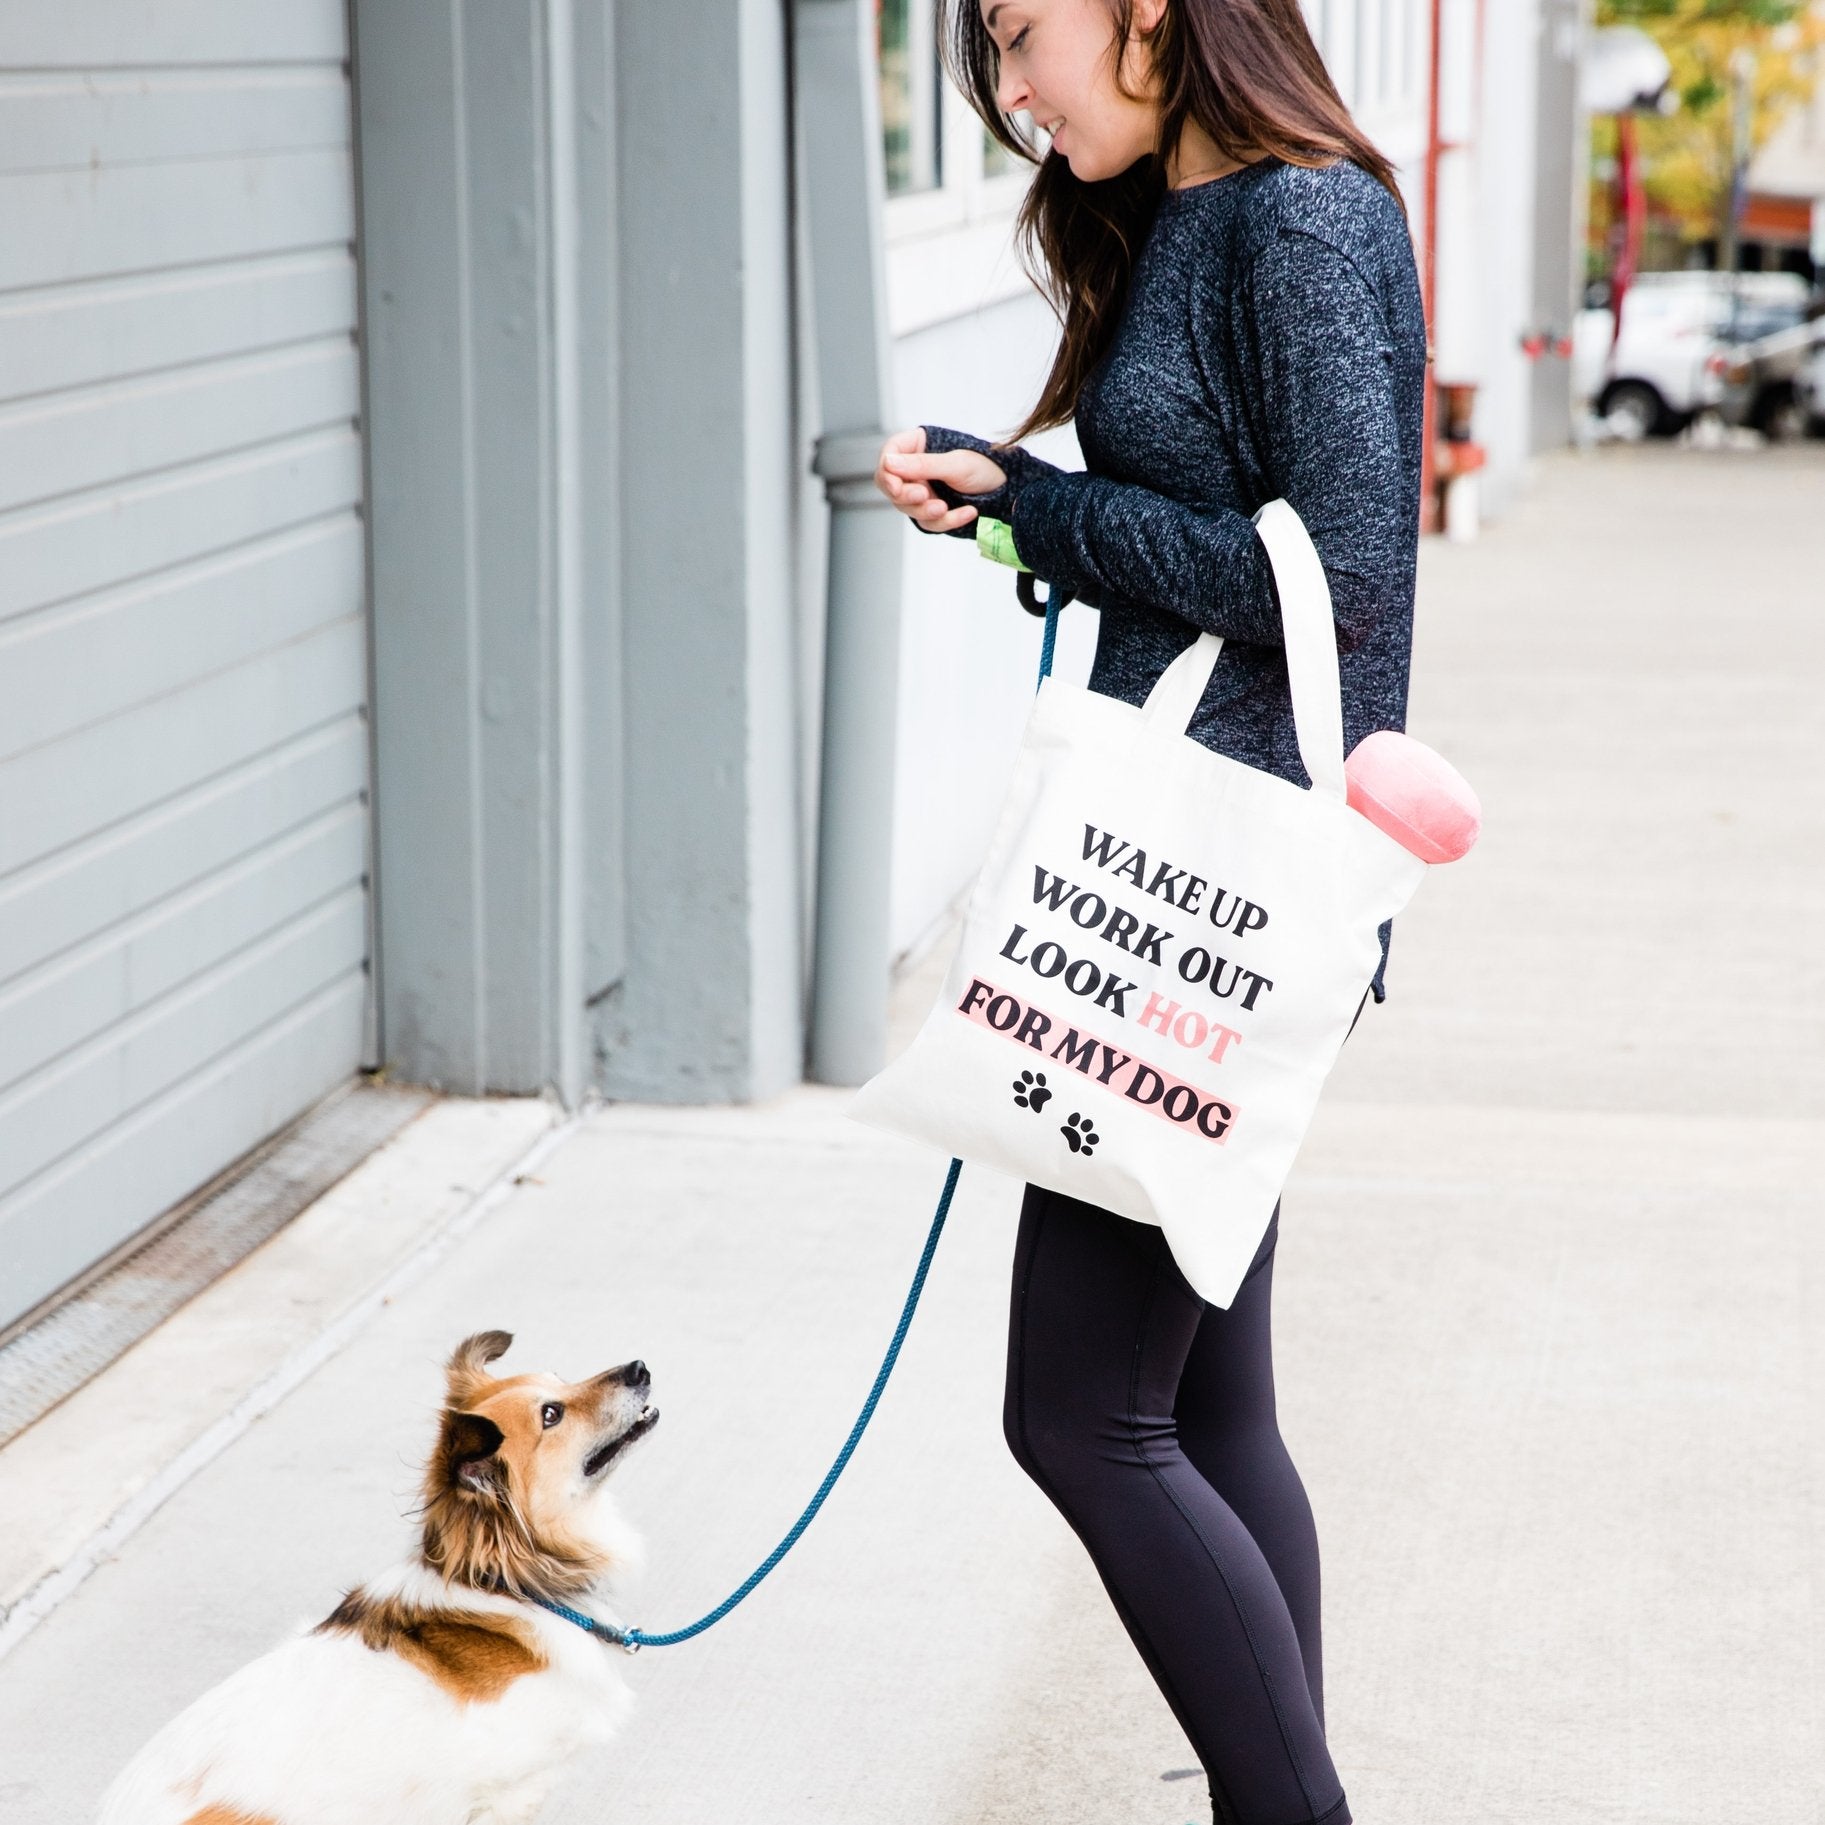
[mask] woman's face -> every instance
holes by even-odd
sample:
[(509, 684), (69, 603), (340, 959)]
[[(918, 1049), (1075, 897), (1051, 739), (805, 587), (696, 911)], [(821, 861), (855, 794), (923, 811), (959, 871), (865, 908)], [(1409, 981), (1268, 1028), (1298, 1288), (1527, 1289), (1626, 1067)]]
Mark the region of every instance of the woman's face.
[[(1149, 98), (1137, 101), (1122, 93), (1116, 84), (1114, 23), (1106, 0), (977, 0), (986, 29), (999, 50), (998, 101), (1005, 113), (1027, 110), (1036, 124), (1052, 132), (1052, 145), (1081, 181), (1092, 182), (1118, 175), (1156, 148), (1159, 119), (1143, 45), (1130, 40), (1123, 79), (1128, 89), (1147, 90)], [(1134, 0), (1134, 30), (1151, 31), (1162, 14), (1167, 0)]]

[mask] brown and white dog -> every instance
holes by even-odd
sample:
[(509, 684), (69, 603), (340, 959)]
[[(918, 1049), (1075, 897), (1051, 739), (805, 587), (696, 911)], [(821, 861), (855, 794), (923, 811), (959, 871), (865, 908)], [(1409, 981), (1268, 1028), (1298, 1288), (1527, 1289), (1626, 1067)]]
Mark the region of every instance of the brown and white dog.
[(228, 1677), (166, 1726), (119, 1775), (102, 1802), (101, 1825), (511, 1825), (534, 1818), (569, 1757), (616, 1734), (633, 1699), (621, 1676), (622, 1651), (529, 1600), (540, 1596), (605, 1622), (618, 1621), (603, 1607), (641, 1567), (642, 1547), (614, 1510), (605, 1486), (609, 1469), (657, 1422), (646, 1365), (636, 1360), (577, 1384), (543, 1373), (496, 1378), (486, 1367), (506, 1352), (512, 1337), (496, 1330), (467, 1338), (447, 1363), (447, 1402), (425, 1479), (422, 1538), (417, 1556), (350, 1592), (328, 1617)]

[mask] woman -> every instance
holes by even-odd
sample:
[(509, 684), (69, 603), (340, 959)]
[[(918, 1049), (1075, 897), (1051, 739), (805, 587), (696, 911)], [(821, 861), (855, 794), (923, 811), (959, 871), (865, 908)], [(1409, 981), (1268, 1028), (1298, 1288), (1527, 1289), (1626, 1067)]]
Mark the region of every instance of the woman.
[[(922, 531), (973, 538), (978, 514), (1009, 521), (1019, 556), (1044, 579), (1101, 610), (1091, 688), (1136, 703), (1202, 628), (1225, 636), (1213, 680), (1188, 733), (1212, 748), (1305, 786), (1298, 753), (1272, 571), (1249, 518), (1264, 501), (1284, 496), (1301, 516), (1324, 563), (1335, 604), (1347, 747), (1404, 721), (1415, 569), (1426, 336), (1409, 231), (1390, 168), (1354, 125), (1324, 69), (1296, 0), (937, 0), (948, 71), (1002, 143), (1030, 158), (1006, 117), (1023, 109), (1051, 135), (1018, 225), (1064, 328), (1042, 398), (1006, 445), (934, 425), (895, 434), (883, 447), (876, 484)], [(1269, 1298), (1279, 1209), (1231, 1306), (1205, 1306), (1176, 1267), (1160, 1229), (1029, 1186), (1015, 1246), (1004, 1423), (1010, 1448), (1084, 1542), (1128, 1632), (1203, 1762), (1216, 1819), (1235, 1825), (1348, 1825), (1351, 1816), (1323, 1734), (1318, 1546), (1308, 1499), (1276, 1427)], [(1065, 472), (1018, 448), (1017, 438), (1074, 417), (1088, 469)], [(1383, 1000), (1388, 928), (1372, 992)]]

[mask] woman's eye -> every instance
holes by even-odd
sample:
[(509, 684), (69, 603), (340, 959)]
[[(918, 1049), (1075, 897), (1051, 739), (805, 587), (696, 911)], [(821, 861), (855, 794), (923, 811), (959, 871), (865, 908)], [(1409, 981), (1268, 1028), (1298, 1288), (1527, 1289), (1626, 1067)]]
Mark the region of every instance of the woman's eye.
[(1013, 53), (1019, 49), (1030, 32), (1030, 26), (1023, 28), (1009, 43), (1008, 50)]
[(544, 1428), (549, 1429), (560, 1423), (564, 1416), (565, 1408), (561, 1403), (546, 1403), (541, 1409), (541, 1417)]

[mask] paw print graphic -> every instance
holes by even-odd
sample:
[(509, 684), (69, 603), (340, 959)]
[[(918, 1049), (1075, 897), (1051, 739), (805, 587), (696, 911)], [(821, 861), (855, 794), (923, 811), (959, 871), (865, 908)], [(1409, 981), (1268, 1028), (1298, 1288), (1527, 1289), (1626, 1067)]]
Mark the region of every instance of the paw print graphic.
[(1087, 1157), (1093, 1152), (1099, 1138), (1088, 1117), (1073, 1112), (1060, 1130), (1073, 1153), (1080, 1153)]
[(1040, 1112), (1054, 1093), (1047, 1085), (1045, 1074), (1023, 1071), (1013, 1085), (1014, 1100), (1018, 1106)]

